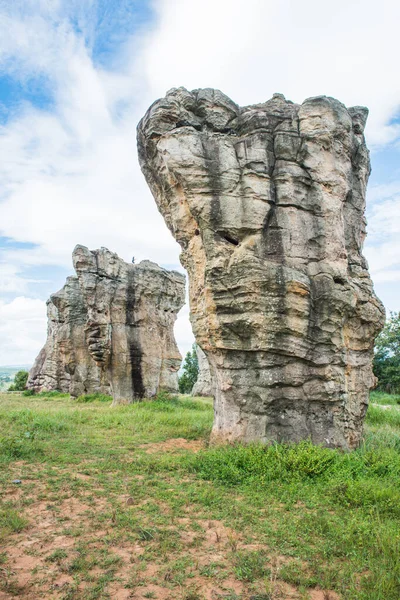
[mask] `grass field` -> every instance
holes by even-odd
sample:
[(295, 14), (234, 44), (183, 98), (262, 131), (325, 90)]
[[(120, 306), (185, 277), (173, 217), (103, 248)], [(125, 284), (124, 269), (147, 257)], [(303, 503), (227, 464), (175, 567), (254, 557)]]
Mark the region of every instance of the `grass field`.
[(396, 403), (375, 393), (368, 414), (364, 443), (358, 451), (348, 454), (314, 447), (308, 443), (291, 446), (206, 447), (212, 421), (211, 400), (162, 397), (157, 401), (112, 408), (108, 398), (85, 398), (78, 402), (63, 396), (26, 397), (2, 394), (0, 398), (0, 598), (91, 599), (266, 600), (290, 599), (331, 600), (400, 600), (400, 406), (378, 406)]

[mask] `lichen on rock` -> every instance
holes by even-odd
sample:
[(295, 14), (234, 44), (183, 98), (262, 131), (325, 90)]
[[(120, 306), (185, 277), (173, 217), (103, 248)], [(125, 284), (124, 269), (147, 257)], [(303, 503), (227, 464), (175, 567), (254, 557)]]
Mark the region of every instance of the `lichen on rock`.
[(296, 441), (310, 437), (315, 443), (348, 449), (359, 445), (373, 376), (371, 366), (374, 339), (384, 324), (384, 308), (375, 295), (362, 249), (365, 232), (365, 194), (370, 168), (369, 156), (363, 133), (368, 111), (362, 107), (346, 108), (340, 101), (324, 96), (310, 98), (298, 106), (278, 94), (264, 103), (241, 108), (218, 90), (203, 89), (191, 91), (178, 87), (152, 105), (137, 127), (140, 165), (166, 223), (182, 249), (181, 261), (188, 271), (192, 324), (196, 340), (207, 356), (215, 386), (214, 440)]

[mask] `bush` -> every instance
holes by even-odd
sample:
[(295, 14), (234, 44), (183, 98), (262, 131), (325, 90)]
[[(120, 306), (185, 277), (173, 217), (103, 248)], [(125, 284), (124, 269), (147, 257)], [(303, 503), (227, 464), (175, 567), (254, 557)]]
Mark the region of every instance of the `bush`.
[(26, 388), (26, 386), (29, 374), (28, 371), (23, 370), (19, 370), (16, 374), (14, 378), (14, 383), (9, 387), (9, 391), (24, 391)]
[(22, 392), (22, 395), (26, 397), (33, 396), (35, 395), (35, 391), (31, 389), (27, 389)]

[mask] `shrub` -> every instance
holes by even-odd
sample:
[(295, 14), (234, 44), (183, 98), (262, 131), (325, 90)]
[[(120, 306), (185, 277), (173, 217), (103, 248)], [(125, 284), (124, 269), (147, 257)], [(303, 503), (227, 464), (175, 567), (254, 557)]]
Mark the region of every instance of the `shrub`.
[(27, 397), (32, 396), (36, 395), (35, 394), (35, 391), (31, 389), (27, 389), (22, 392), (22, 395)]
[(14, 378), (14, 383), (9, 387), (9, 391), (22, 391), (26, 389), (26, 386), (29, 374), (28, 371), (23, 370), (19, 370), (16, 374)]

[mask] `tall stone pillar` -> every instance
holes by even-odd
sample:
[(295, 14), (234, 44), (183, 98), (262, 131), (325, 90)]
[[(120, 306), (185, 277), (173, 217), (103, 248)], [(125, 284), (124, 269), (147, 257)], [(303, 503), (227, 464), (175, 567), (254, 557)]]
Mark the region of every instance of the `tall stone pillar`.
[(189, 273), (191, 319), (196, 340), (207, 355), (215, 385), (215, 417), (212, 437), (216, 440), (298, 441), (306, 438), (329, 447), (354, 448), (359, 444), (373, 376), (371, 367), (374, 339), (384, 324), (384, 308), (375, 295), (362, 249), (365, 232), (365, 194), (370, 168), (369, 156), (363, 133), (368, 111), (362, 107), (347, 108), (335, 99), (323, 96), (308, 99), (300, 105), (287, 101), (280, 93), (264, 103), (241, 108), (217, 89), (188, 90), (181, 88), (172, 90), (150, 107), (138, 126), (138, 146), (141, 168), (167, 225), (182, 248), (181, 261)]

